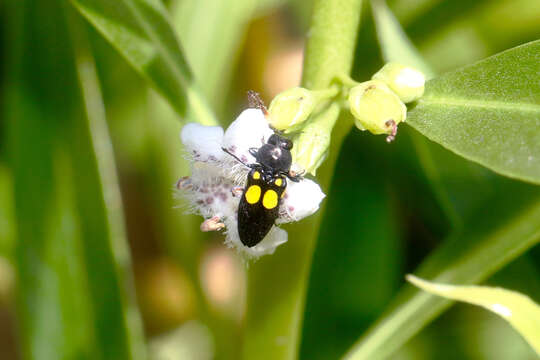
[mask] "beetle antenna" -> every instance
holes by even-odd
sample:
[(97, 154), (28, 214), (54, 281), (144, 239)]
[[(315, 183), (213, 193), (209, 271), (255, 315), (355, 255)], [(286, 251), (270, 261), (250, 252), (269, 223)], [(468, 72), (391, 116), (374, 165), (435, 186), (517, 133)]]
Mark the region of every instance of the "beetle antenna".
[(231, 156), (238, 161), (238, 162), (251, 169), (251, 166), (250, 166), (244, 162), (239, 158), (228, 150), (226, 148), (222, 147), (222, 150)]
[(252, 90), (248, 90), (247, 94), (248, 100), (248, 106), (251, 108), (256, 108), (261, 110), (266, 117), (268, 115), (268, 111), (262, 99), (258, 93)]

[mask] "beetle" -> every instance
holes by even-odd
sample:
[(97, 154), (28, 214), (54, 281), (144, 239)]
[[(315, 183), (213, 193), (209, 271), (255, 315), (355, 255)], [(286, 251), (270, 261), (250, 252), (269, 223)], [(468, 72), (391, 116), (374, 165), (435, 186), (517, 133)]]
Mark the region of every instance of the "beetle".
[(250, 148), (249, 153), (256, 159), (255, 163), (247, 164), (225, 148), (221, 149), (250, 169), (238, 208), (238, 230), (241, 242), (248, 247), (253, 247), (263, 240), (270, 230), (278, 216), (280, 203), (287, 186), (287, 178), (297, 183), (302, 178), (302, 174), (292, 174), (291, 169), (292, 159), (291, 150), (293, 145), (292, 141), (274, 132), (260, 148)]

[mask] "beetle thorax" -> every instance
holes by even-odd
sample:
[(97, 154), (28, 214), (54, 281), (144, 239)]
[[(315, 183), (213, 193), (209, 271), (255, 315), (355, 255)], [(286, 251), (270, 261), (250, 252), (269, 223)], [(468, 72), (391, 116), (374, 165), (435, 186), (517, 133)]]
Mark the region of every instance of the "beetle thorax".
[(276, 147), (270, 151), (270, 154), (273, 159), (277, 161), (278, 160), (281, 158), (282, 154), (282, 150), (280, 148)]
[(292, 160), (291, 154), (289, 150), (283, 149), (278, 146), (273, 145), (269, 144), (264, 144), (259, 150), (257, 154), (257, 160), (261, 165), (270, 170), (274, 172), (288, 172), (290, 168)]

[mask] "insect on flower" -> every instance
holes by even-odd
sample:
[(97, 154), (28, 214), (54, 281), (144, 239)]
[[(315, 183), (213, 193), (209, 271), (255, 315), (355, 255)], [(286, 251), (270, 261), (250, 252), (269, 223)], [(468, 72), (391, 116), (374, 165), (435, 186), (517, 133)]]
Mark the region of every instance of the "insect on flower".
[(286, 177), (293, 181), (299, 182), (300, 175), (291, 176), (289, 173), (291, 164), (291, 157), (290, 150), (293, 146), (291, 141), (276, 134), (272, 134), (267, 143), (258, 149), (253, 148), (249, 151), (258, 162), (248, 165), (224, 148), (223, 150), (245, 166), (251, 169), (247, 177), (247, 184), (243, 190), (238, 210), (238, 229), (241, 242), (248, 247), (252, 247), (258, 244), (270, 230), (278, 216), (279, 204), (287, 185)]
[(190, 211), (201, 215), (206, 219), (201, 225), (201, 231), (216, 231), (225, 229), (226, 244), (251, 258), (273, 253), (276, 247), (287, 241), (287, 232), (279, 228), (279, 224), (300, 220), (316, 211), (325, 195), (314, 181), (305, 178), (290, 169), (295, 169), (291, 155), (292, 141), (274, 132), (268, 124), (265, 107), (256, 95), (250, 94), (250, 105), (256, 107), (244, 110), (225, 132), (221, 127), (200, 125), (194, 123), (186, 124), (181, 133), (181, 139), (188, 154), (187, 158), (191, 164), (191, 175), (180, 179), (177, 185), (183, 197), (190, 202)]
[[(266, 142), (259, 148), (250, 148), (249, 153), (256, 159), (255, 163), (247, 164), (223, 147), (223, 150), (239, 162), (251, 170), (247, 177), (247, 183), (243, 191), (238, 210), (238, 230), (241, 242), (248, 247), (252, 247), (258, 244), (270, 230), (278, 216), (279, 206), (281, 198), (285, 193), (287, 185), (286, 177), (295, 182), (299, 182), (302, 176), (298, 174), (291, 174), (290, 170), (292, 162), (291, 150), (293, 145), (291, 140), (273, 133)], [(266, 114), (266, 109), (257, 96), (250, 92), (250, 98), (257, 97), (257, 106)]]

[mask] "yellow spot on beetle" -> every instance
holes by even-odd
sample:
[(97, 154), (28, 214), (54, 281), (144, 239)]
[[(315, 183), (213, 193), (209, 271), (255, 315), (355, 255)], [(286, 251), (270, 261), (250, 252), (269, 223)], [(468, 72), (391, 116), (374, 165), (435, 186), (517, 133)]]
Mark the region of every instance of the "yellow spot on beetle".
[(276, 207), (278, 203), (278, 194), (273, 190), (268, 190), (264, 193), (263, 202), (263, 206), (268, 210), (272, 209)]
[(252, 179), (259, 180), (261, 176), (259, 172), (257, 171), (255, 171), (252, 176), (254, 178)]
[(250, 204), (254, 204), (258, 202), (260, 198), (261, 192), (261, 188), (257, 185), (253, 185), (249, 187), (245, 193), (245, 197), (247, 202)]
[(282, 186), (283, 182), (281, 178), (279, 178), (275, 180), (275, 184), (280, 187)]

